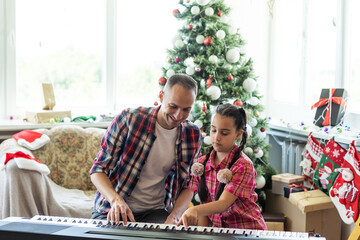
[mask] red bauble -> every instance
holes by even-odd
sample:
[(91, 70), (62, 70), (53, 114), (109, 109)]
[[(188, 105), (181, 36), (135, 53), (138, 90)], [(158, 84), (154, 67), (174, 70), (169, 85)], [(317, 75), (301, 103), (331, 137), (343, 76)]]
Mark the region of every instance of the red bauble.
[(220, 11), (216, 14), (221, 17), (223, 13)]
[(243, 103), (241, 100), (236, 100), (236, 102), (235, 100), (233, 104), (238, 106), (241, 107), (242, 107)]
[(260, 130), (261, 132), (265, 132), (265, 128), (263, 127), (261, 127)]
[(178, 9), (174, 9), (173, 12), (174, 17), (175, 16), (180, 13)]
[(190, 24), (188, 27), (189, 30), (192, 30), (193, 26)]
[(206, 108), (205, 103), (203, 103), (203, 105), (202, 110), (204, 115), (206, 115), (207, 106)]
[(157, 106), (158, 104), (158, 102), (156, 100), (154, 103), (154, 106)]
[(204, 39), (204, 45), (206, 46), (210, 46), (212, 43), (212, 38), (210, 37), (208, 37)]
[(159, 77), (158, 83), (159, 81), (159, 85), (164, 86), (166, 84), (167, 80), (166, 78), (162, 77), (160, 79)]
[(259, 151), (258, 147), (257, 149), (256, 147), (253, 151), (254, 153), (258, 153)]
[(233, 76), (231, 75), (229, 75), (228, 78), (229, 81), (232, 81), (233, 80)]
[(211, 77), (210, 75), (206, 82), (206, 87), (209, 88), (212, 82)]

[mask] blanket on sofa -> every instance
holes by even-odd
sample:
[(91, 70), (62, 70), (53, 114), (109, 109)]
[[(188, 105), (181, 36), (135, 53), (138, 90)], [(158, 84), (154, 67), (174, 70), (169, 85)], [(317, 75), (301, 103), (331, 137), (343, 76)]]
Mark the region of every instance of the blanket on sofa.
[(90, 218), (93, 206), (93, 199), (89, 198), (82, 190), (68, 189), (64, 188), (56, 184), (47, 176), (36, 171), (20, 169), (14, 161), (9, 161), (6, 165), (5, 169), (0, 171), (0, 219), (12, 216), (31, 217), (35, 215), (45, 215), (71, 217)]

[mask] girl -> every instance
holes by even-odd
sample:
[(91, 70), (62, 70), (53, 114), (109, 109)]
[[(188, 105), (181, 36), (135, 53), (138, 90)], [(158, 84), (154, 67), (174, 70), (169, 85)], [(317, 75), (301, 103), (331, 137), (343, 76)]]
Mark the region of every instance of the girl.
[[(187, 209), (182, 216), (177, 226), (184, 224), (186, 228), (190, 225), (209, 226), (211, 221), (213, 227), (219, 227), (266, 230), (266, 226), (259, 207), (256, 203), (257, 195), (254, 190), (256, 184), (255, 180), (257, 175), (252, 162), (242, 151), (246, 143), (247, 138), (246, 125), (246, 114), (244, 109), (231, 104), (221, 104), (217, 108), (215, 113), (212, 118), (210, 135), (212, 144), (208, 154), (199, 158), (197, 162), (191, 167), (192, 178), (188, 188), (194, 192), (198, 192), (202, 204)], [(236, 140), (241, 139), (240, 147), (236, 145)]]

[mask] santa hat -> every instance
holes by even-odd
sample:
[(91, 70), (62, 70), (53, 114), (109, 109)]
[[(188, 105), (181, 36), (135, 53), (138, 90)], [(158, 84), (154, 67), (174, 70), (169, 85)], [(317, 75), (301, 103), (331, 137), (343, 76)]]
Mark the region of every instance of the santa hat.
[(324, 170), (329, 174), (331, 174), (333, 171), (333, 166), (331, 162), (329, 161), (325, 163), (324, 166)]
[(25, 153), (21, 151), (17, 151), (15, 152), (7, 152), (2, 156), (0, 161), (2, 166), (1, 165), (1, 169), (4, 169), (6, 165), (10, 160), (14, 160), (19, 168), (22, 169), (37, 171), (46, 175), (48, 175), (50, 172), (49, 168), (31, 155)]
[(20, 132), (13, 135), (12, 137), (16, 140), (18, 144), (31, 150), (36, 150), (40, 148), (46, 144), (50, 141), (50, 138), (46, 135), (35, 131), (29, 130), (24, 130)]

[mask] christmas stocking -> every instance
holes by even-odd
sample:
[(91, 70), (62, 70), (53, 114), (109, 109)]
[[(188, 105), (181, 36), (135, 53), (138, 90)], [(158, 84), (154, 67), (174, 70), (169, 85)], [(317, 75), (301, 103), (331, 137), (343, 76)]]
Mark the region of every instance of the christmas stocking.
[(344, 161), (344, 157), (347, 151), (344, 149), (337, 143), (332, 139), (330, 139), (324, 148), (324, 150), (318, 166), (315, 171), (313, 176), (313, 180), (316, 186), (324, 192), (329, 195), (329, 191), (339, 173), (340, 172), (334, 170), (340, 167)]
[(313, 175), (320, 161), (323, 151), (323, 146), (312, 136), (311, 132), (308, 137), (307, 143), (305, 147), (305, 150), (303, 154), (304, 158), (300, 163), (301, 168), (302, 166), (302, 174), (305, 178), (304, 182), (304, 186), (309, 188), (311, 189), (318, 188), (314, 184), (312, 178), (313, 180)]
[(337, 169), (340, 173), (330, 191), (330, 197), (337, 209), (343, 221), (348, 224), (354, 223), (357, 220), (359, 212), (358, 210), (359, 198), (360, 176), (360, 171), (359, 167), (360, 161), (360, 157), (353, 142), (352, 142), (347, 153), (344, 158), (345, 160), (342, 165), (341, 168)]

